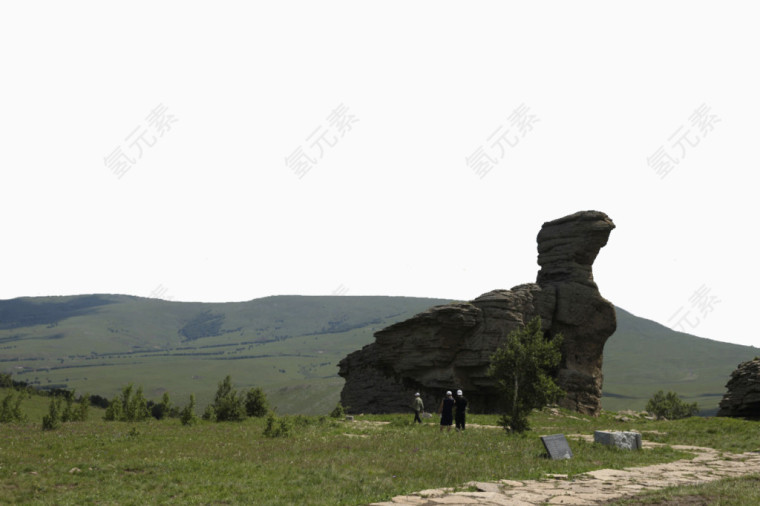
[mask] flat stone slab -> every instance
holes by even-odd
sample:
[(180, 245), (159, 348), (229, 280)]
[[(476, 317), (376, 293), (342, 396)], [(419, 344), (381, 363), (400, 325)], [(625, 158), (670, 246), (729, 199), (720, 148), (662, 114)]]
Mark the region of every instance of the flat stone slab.
[(554, 434), (556, 435), (542, 436), (540, 438), (550, 458), (554, 460), (563, 459), (570, 459), (573, 455), (565, 436), (562, 434)]

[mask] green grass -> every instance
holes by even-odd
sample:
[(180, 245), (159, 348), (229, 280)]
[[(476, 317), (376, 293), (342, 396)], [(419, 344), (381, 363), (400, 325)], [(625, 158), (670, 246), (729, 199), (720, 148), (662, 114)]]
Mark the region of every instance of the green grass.
[[(306, 504), (363, 504), (431, 488), (462, 487), (470, 480), (540, 479), (549, 474), (577, 475), (595, 469), (640, 466), (686, 458), (691, 454), (672, 450), (669, 446), (637, 452), (617, 450), (573, 438), (571, 434), (591, 434), (598, 429), (639, 429), (648, 441), (656, 438), (666, 443), (707, 445), (736, 452), (757, 449), (757, 423), (738, 420), (707, 418), (668, 422), (636, 420), (622, 424), (610, 412), (594, 418), (563, 411), (555, 414), (548, 410), (531, 415), (532, 431), (523, 436), (508, 436), (501, 428), (478, 428), (474, 425), (495, 425), (496, 415), (469, 415), (470, 428), (464, 434), (440, 432), (434, 418), (421, 426), (413, 426), (411, 414), (361, 416), (351, 423), (323, 417), (288, 417), (294, 429), (290, 438), (265, 438), (265, 419), (251, 419), (238, 423), (207, 423), (186, 427), (174, 419), (140, 423), (102, 422), (102, 411), (95, 410), (87, 423), (68, 423), (55, 432), (43, 432), (38, 419), (48, 400), (42, 397), (25, 401), (24, 408), (29, 408), (29, 424), (0, 425), (0, 502), (34, 504), (207, 504), (211, 503)], [(566, 433), (574, 456), (571, 460), (547, 460), (539, 435)]]

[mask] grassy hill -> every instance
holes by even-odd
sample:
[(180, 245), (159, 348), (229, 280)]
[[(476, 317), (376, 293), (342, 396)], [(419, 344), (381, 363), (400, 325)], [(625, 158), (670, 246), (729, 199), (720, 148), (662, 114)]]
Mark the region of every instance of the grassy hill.
[(603, 408), (613, 411), (628, 409), (643, 409), (648, 399), (659, 390), (676, 392), (689, 402), (698, 402), (703, 415), (710, 415), (716, 412), (731, 373), (739, 363), (752, 359), (760, 354), (759, 348), (721, 342), (674, 331), (653, 321), (638, 317), (620, 308), (616, 308), (618, 323), (617, 330), (605, 344), (603, 369), (604, 377)]
[[(89, 295), (81, 296), (24, 298), (0, 301), (0, 372), (12, 373), (14, 378), (41, 387), (61, 387), (111, 398), (130, 382), (143, 386), (147, 397), (157, 399), (167, 390), (175, 404), (184, 404), (193, 392), (201, 408), (211, 400), (219, 382), (229, 373), (237, 389), (261, 386), (280, 413), (320, 414), (329, 412), (337, 403), (344, 380), (337, 376), (337, 362), (347, 354), (373, 341), (373, 332), (447, 300), (422, 298), (338, 296), (277, 296), (236, 303), (186, 303), (117, 295)], [(756, 348), (722, 343), (676, 332), (618, 308), (618, 329), (605, 346), (603, 407), (610, 410), (641, 409), (657, 389), (674, 390), (709, 411), (716, 409), (729, 376), (738, 363), (760, 354)]]
[(167, 390), (175, 403), (186, 403), (191, 393), (195, 393), (200, 407), (206, 405), (213, 396), (218, 382), (230, 373), (236, 388), (261, 386), (281, 413), (315, 414), (329, 412), (337, 403), (344, 380), (337, 376), (337, 362), (350, 352), (372, 341), (373, 332), (447, 300), (398, 297), (365, 297), (331, 296), (322, 297), (278, 296), (237, 303), (185, 303), (118, 295), (89, 295), (85, 296), (21, 298), (0, 302), (0, 371), (13, 374), (14, 379), (38, 386), (67, 388), (111, 398), (127, 383), (142, 385), (148, 398), (158, 398)]

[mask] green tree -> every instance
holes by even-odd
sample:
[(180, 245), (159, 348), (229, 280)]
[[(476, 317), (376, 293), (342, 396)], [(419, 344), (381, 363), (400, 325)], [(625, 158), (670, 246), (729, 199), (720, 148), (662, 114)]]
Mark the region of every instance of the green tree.
[(142, 386), (139, 386), (135, 392), (134, 396), (129, 401), (126, 405), (125, 415), (126, 413), (126, 421), (146, 421), (150, 416), (150, 412), (147, 406), (147, 400), (144, 396)]
[(252, 388), (246, 393), (245, 406), (246, 414), (250, 417), (265, 417), (269, 411), (269, 406), (267, 398), (264, 392), (261, 388), (257, 387), (256, 388)]
[(0, 373), (0, 388), (9, 388), (13, 387), (13, 383), (12, 376), (10, 373)]
[(26, 421), (26, 417), (21, 410), (21, 404), (26, 394), (22, 392), (15, 392), (11, 389), (5, 397), (0, 405), (0, 423), (22, 422)]
[(681, 399), (676, 393), (671, 391), (666, 394), (663, 390), (659, 390), (647, 403), (645, 410), (654, 415), (659, 419), (668, 419), (672, 420), (690, 417), (696, 415), (699, 410), (697, 403), (688, 404)]
[(63, 404), (64, 404), (61, 415), (61, 422), (67, 422), (74, 421), (75, 417), (74, 406), (74, 391), (63, 393)]
[(237, 391), (232, 388), (231, 376), (227, 375), (223, 381), (219, 383), (212, 407), (216, 421), (240, 421), (246, 419), (246, 411), (244, 398), (238, 395)]
[(42, 425), (42, 430), (55, 430), (59, 428), (61, 424), (61, 398), (53, 396), (50, 401), (48, 415), (43, 416)]
[(163, 419), (167, 417), (171, 414), (172, 407), (170, 399), (168, 392), (164, 392), (162, 396), (161, 402), (156, 404), (152, 403), (150, 409), (151, 415), (155, 418), (159, 420)]
[(528, 416), (532, 409), (541, 408), (560, 399), (565, 392), (554, 382), (552, 375), (560, 363), (562, 335), (557, 335), (552, 339), (545, 339), (541, 330), (541, 319), (537, 316), (525, 326), (515, 330), (508, 335), (505, 342), (491, 357), (489, 375), (496, 380), (498, 386), (504, 395), (505, 412), (501, 418), (501, 423), (507, 431), (519, 433), (529, 430)]
[(286, 417), (278, 419), (271, 411), (267, 416), (267, 424), (263, 432), (263, 435), (270, 438), (287, 437), (291, 434), (293, 427), (292, 421)]
[(89, 414), (90, 402), (90, 398), (89, 394), (85, 394), (80, 398), (79, 403), (75, 411), (74, 416), (74, 420), (82, 422), (87, 421)]
[(334, 409), (330, 412), (330, 417), (340, 419), (345, 417), (345, 410), (340, 401), (339, 401)]
[(216, 421), (216, 415), (215, 413), (213, 404), (210, 404), (206, 406), (202, 415), (202, 419), (208, 421)]
[[(133, 397), (129, 398), (125, 405), (126, 409), (125, 408), (126, 421), (146, 421), (150, 416), (150, 412), (147, 406), (147, 400), (144, 396), (142, 386), (139, 386), (135, 392)], [(132, 385), (129, 384), (130, 390)]]
[(143, 394), (142, 386), (138, 387), (133, 394), (134, 386), (130, 383), (122, 389), (122, 393), (111, 401), (105, 413), (104, 419), (108, 421), (127, 421), (131, 422), (138, 421), (144, 421), (151, 416), (147, 405), (147, 401)]
[(180, 420), (183, 425), (192, 425), (197, 422), (197, 418), (194, 412), (195, 406), (195, 398), (194, 394), (191, 394), (189, 404), (183, 408), (180, 416)]
[(104, 416), (104, 420), (109, 421), (118, 421), (123, 420), (123, 404), (121, 399), (118, 395), (109, 403), (108, 407), (105, 412)]

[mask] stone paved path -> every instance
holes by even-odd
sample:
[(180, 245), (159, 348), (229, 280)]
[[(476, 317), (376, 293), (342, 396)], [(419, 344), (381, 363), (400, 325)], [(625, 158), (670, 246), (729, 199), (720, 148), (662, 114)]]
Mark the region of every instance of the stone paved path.
[(503, 480), (493, 483), (472, 482), (464, 485), (477, 488), (478, 492), (454, 492), (450, 489), (425, 490), (412, 495), (395, 497), (389, 502), (374, 503), (374, 506), (393, 506), (406, 505), (423, 506), (446, 505), (525, 505), (550, 504), (589, 505), (636, 494), (643, 491), (675, 486), (697, 484), (725, 478), (760, 472), (760, 452), (733, 454), (703, 447), (671, 445), (675, 449), (693, 452), (697, 455), (692, 459), (620, 470), (605, 469), (588, 472), (570, 481), (563, 477), (524, 481)]

